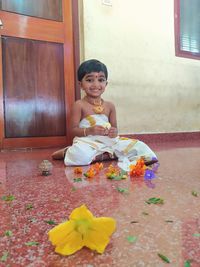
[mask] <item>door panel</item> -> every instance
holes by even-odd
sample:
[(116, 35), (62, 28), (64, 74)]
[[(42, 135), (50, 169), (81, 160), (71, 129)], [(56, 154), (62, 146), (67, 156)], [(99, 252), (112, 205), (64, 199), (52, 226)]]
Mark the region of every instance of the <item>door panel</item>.
[(3, 64), (4, 98), (5, 128), (5, 138), (16, 137), (26, 137), (47, 136), (66, 135), (65, 103), (64, 94), (64, 73), (63, 69), (64, 65), (63, 58), (63, 45), (61, 44), (37, 41), (26, 39), (7, 37), (2, 37)]
[(65, 31), (65, 27), (64, 23), (54, 22), (56, 21), (38, 19), (33, 17), (29, 17), (12, 13), (0, 11), (0, 18), (3, 23), (3, 27), (0, 31), (1, 35), (17, 37), (39, 40), (54, 42), (63, 43), (66, 41), (64, 37)]
[[(1, 0), (2, 4), (2, 8), (1, 9), (5, 11), (13, 12), (25, 15), (37, 17), (54, 20), (58, 21), (62, 21), (62, 0), (15, 0)], [(36, 3), (38, 1), (39, 3), (37, 6)]]
[[(67, 145), (71, 142), (71, 138), (69, 128), (70, 114), (70, 110), (75, 98), (74, 63), (72, 17), (72, 1), (68, 0), (62, 0), (62, 13), (63, 21), (59, 22), (55, 21), (21, 15), (0, 10), (0, 18), (3, 23), (3, 27), (0, 31), (1, 36), (0, 49), (0, 126), (0, 148), (46, 147)], [(33, 10), (40, 9), (39, 1), (23, 1), (32, 5), (28, 7)], [(55, 1), (46, 1), (52, 4), (52, 10)], [(4, 4), (10, 2), (6, 0)]]

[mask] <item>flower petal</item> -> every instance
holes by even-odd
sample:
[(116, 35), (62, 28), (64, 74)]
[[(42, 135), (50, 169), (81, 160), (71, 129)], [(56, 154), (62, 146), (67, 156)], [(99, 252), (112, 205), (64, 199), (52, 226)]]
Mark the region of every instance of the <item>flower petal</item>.
[(70, 233), (74, 231), (74, 227), (75, 223), (72, 221), (68, 221), (63, 223), (62, 223), (56, 226), (48, 232), (49, 238), (53, 245), (58, 245), (62, 243), (63, 243), (63, 241)]
[(57, 246), (56, 247), (55, 252), (56, 252), (62, 255), (70, 255), (74, 253), (82, 248), (84, 244), (83, 241), (81, 234), (75, 231), (73, 231), (64, 239), (62, 244)]
[(92, 224), (92, 229), (98, 232), (101, 232), (108, 236), (108, 237), (115, 231), (116, 227), (116, 222), (113, 218), (105, 217), (101, 217), (99, 218), (94, 218)]
[(109, 242), (109, 236), (115, 231), (116, 227), (116, 221), (112, 218), (105, 217), (102, 217), (98, 218), (94, 218), (92, 222), (91, 228), (88, 232), (87, 235), (84, 236), (84, 245), (93, 250), (95, 250), (100, 253), (103, 253), (106, 247)]
[(91, 249), (91, 250), (95, 250), (100, 253), (103, 253), (106, 247), (109, 242), (109, 237), (103, 233), (95, 231), (96, 230), (90, 230), (84, 238), (84, 246), (85, 246)]
[(83, 205), (73, 210), (69, 217), (70, 220), (82, 220), (80, 219), (90, 220), (94, 218), (92, 213), (89, 211), (85, 205)]

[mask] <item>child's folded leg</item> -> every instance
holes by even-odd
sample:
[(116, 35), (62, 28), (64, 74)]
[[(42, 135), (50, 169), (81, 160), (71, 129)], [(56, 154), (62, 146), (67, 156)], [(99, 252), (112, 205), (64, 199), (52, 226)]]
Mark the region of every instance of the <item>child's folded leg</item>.
[(89, 144), (81, 142), (76, 142), (78, 143), (75, 143), (71, 146), (67, 150), (65, 154), (64, 162), (66, 166), (79, 166), (88, 165), (92, 162), (95, 157), (97, 153), (97, 150), (90, 146)]

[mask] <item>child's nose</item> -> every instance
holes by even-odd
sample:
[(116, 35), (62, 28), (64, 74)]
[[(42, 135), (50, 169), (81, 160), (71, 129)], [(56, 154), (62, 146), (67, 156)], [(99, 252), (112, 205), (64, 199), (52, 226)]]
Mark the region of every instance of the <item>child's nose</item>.
[(94, 80), (93, 85), (93, 86), (98, 87), (100, 86), (100, 82), (98, 80)]

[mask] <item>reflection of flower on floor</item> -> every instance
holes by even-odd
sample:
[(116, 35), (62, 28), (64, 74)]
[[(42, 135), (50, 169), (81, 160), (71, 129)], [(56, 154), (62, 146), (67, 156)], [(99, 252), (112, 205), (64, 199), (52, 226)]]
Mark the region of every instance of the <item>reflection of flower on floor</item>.
[(74, 174), (82, 174), (83, 172), (82, 167), (75, 167), (74, 170)]
[(116, 226), (116, 222), (113, 218), (105, 217), (95, 218), (85, 205), (83, 205), (75, 209), (74, 209), (69, 217), (69, 221), (60, 224), (49, 231), (48, 236), (49, 234), (49, 239), (52, 243), (52, 244), (56, 246), (55, 251), (60, 254), (65, 255), (70, 255), (81, 249), (81, 248), (85, 246), (91, 249), (91, 250), (95, 250), (99, 253), (103, 253), (106, 247), (109, 242), (109, 238), (115, 230)]

